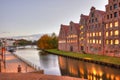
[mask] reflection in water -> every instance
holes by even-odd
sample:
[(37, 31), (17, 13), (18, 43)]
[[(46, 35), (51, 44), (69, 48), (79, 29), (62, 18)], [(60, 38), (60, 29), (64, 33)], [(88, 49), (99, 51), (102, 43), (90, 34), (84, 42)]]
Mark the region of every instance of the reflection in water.
[(79, 77), (85, 79), (83, 78), (90, 80), (120, 80), (120, 69), (115, 69), (108, 67), (96, 64), (85, 62), (78, 60), (68, 58), (59, 56), (59, 63), (62, 76), (63, 75), (67, 75), (75, 77)]

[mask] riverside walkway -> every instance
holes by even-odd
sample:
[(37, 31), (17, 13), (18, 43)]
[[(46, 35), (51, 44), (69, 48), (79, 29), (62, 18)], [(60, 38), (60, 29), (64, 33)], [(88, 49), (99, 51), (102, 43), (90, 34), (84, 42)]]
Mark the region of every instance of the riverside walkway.
[(19, 64), (21, 67), (21, 73), (32, 72), (36, 71), (35, 70), (35, 69), (31, 67), (22, 61), (18, 58), (13, 55), (12, 53), (8, 52), (6, 52), (5, 57), (5, 68), (3, 62), (2, 64), (2, 72), (5, 73), (18, 73), (18, 70), (17, 69)]
[(61, 76), (47, 75), (40, 74), (36, 73), (21, 73), (23, 74), (19, 73), (15, 74), (14, 73), (10, 73), (6, 74), (2, 73), (1, 75), (0, 73), (0, 80), (85, 80), (87, 79), (73, 78), (74, 77)]

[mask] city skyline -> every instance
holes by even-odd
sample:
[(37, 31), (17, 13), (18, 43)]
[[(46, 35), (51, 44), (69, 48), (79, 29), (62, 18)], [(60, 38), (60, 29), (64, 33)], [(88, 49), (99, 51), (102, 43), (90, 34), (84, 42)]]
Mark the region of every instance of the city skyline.
[(105, 7), (104, 7), (108, 2), (107, 0), (103, 0), (99, 1), (94, 0), (90, 1), (86, 0), (82, 1), (78, 0), (74, 1), (74, 0), (69, 1), (67, 0), (51, 0), (53, 1), (44, 0), (46, 1), (36, 0), (0, 0), (0, 12), (1, 10), (0, 17), (0, 37), (17, 36), (21, 36), (34, 34), (45, 33), (50, 33), (55, 32), (57, 35), (59, 32), (59, 27), (61, 24), (65, 24), (67, 25), (71, 21), (78, 23), (80, 18), (81, 13), (82, 14), (84, 14), (88, 15), (89, 11), (89, 9), (93, 6), (97, 7), (97, 9), (105, 11)]

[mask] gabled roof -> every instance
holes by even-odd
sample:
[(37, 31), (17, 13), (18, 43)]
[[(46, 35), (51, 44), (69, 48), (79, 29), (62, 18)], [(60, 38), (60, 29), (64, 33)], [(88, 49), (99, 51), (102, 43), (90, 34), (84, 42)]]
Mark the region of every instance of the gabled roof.
[(95, 11), (101, 15), (105, 15), (105, 11), (99, 10), (97, 10)]

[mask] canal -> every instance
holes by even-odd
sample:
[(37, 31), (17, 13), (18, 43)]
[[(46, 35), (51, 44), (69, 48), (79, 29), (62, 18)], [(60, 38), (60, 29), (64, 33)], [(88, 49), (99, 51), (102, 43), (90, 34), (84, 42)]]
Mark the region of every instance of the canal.
[(50, 54), (46, 54), (44, 55), (40, 53), (41, 52), (35, 49), (21, 49), (23, 50), (18, 50), (13, 54), (15, 54), (27, 61), (33, 64), (37, 67), (44, 70), (45, 74), (54, 75), (62, 75), (66, 76), (79, 77), (84, 79), (93, 80), (120, 80), (120, 69), (117, 69), (105, 66), (92, 63), (90, 63), (78, 60), (73, 59), (60, 56)]

